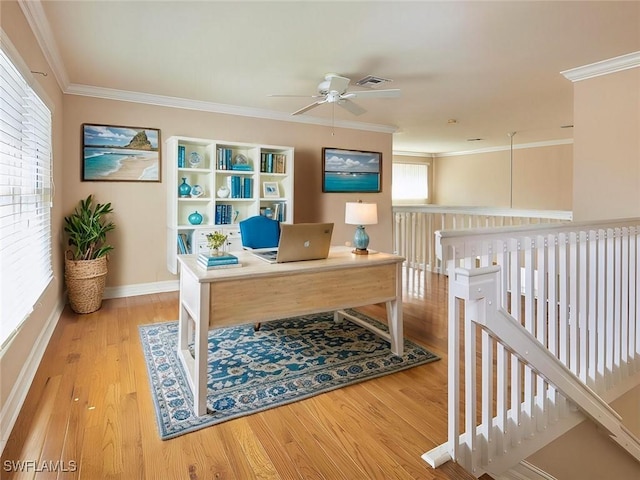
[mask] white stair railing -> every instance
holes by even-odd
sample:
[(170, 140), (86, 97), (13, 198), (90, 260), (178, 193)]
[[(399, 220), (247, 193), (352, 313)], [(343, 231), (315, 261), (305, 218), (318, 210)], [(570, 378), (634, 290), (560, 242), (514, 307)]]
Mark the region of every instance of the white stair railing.
[(443, 258), (449, 268), (449, 431), (447, 443), (425, 454), (424, 458), (434, 467), (452, 458), (477, 477), (485, 473), (499, 475), (588, 417), (595, 421), (640, 462), (640, 445), (607, 404), (640, 383), (640, 218), (591, 224), (541, 225), (491, 229), (442, 232)]
[(406, 266), (426, 271), (440, 272), (441, 267), (438, 237), (437, 232), (444, 230), (463, 230), (475, 228), (487, 228), (548, 223), (566, 222), (572, 220), (572, 212), (568, 211), (546, 210), (524, 210), (489, 207), (456, 207), (433, 205), (395, 205), (393, 208), (394, 220), (393, 239), (395, 252), (406, 258)]

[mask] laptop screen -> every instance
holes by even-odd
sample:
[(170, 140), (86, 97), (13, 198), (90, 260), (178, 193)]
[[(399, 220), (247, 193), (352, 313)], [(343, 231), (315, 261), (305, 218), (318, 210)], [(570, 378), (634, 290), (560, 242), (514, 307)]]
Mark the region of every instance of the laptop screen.
[(271, 263), (280, 263), (319, 259), (327, 258), (331, 243), (332, 234), (334, 225), (333, 223), (308, 223), (288, 224), (282, 223), (280, 226), (280, 240), (277, 250), (273, 250), (258, 252), (252, 252), (255, 256)]

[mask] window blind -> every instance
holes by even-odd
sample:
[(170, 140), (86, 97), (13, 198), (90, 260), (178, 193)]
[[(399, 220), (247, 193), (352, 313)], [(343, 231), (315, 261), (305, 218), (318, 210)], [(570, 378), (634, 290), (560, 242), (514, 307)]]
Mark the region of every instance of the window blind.
[(0, 346), (4, 346), (22, 323), (29, 315), (52, 278), (51, 239), (51, 112), (29, 85), (4, 51), (0, 49), (0, 304)]
[(415, 163), (394, 163), (392, 167), (392, 200), (428, 200), (428, 165)]

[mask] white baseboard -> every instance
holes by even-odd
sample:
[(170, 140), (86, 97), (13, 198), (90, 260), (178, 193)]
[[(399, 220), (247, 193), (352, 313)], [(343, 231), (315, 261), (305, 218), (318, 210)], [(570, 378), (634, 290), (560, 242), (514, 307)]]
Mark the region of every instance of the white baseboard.
[(175, 291), (179, 290), (179, 280), (172, 280), (170, 281), (157, 282), (115, 287), (109, 287), (105, 288), (103, 299), (118, 298), (166, 292)]
[(0, 453), (3, 451), (25, 400), (42, 358), (61, 315), (65, 305), (64, 299), (60, 299), (49, 316), (27, 359), (24, 364), (16, 381), (7, 399), (7, 401), (0, 411)]

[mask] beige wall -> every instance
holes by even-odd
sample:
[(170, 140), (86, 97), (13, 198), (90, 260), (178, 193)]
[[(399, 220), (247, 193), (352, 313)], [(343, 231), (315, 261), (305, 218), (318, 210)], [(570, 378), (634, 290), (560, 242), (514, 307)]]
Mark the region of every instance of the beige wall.
[[(63, 177), (62, 172), (62, 161), (63, 156), (62, 133), (63, 99), (54, 77), (51, 73), (43, 56), (19, 7), (15, 2), (2, 0), (0, 4), (0, 13), (1, 27), (28, 67), (33, 70), (50, 72), (48, 76), (35, 75), (33, 79), (36, 83), (33, 88), (43, 91), (51, 102), (49, 106), (53, 111), (53, 179), (56, 187), (52, 215), (52, 233), (54, 240), (60, 236), (63, 215), (61, 205)], [(53, 264), (54, 278), (30, 316), (8, 347), (3, 350), (0, 359), (0, 402), (1, 414), (8, 415), (7, 409), (10, 404), (19, 400), (11, 393), (14, 386), (21, 383), (22, 377), (30, 366), (28, 361), (33, 349), (44, 348), (48, 339), (41, 337), (48, 324), (58, 313), (63, 292), (62, 257), (58, 249), (53, 250)]]
[[(595, 423), (587, 420), (582, 423), (546, 446), (526, 460), (549, 473), (559, 480), (596, 480), (613, 479), (628, 480), (640, 478), (640, 464), (629, 454), (609, 437), (603, 429), (596, 427)], [(611, 407), (622, 417), (624, 426), (628, 428), (631, 434), (640, 437), (640, 388), (635, 388), (611, 403)]]
[(640, 216), (640, 67), (580, 81), (574, 83), (574, 124), (575, 158), (573, 175), (574, 183), (574, 220), (579, 221), (634, 217)]
[[(63, 209), (65, 213), (71, 212), (79, 199), (93, 193), (99, 202), (112, 202), (116, 227), (110, 238), (115, 247), (110, 259), (110, 267), (107, 282), (107, 287), (124, 286), (176, 279), (166, 269), (166, 188), (178, 188), (164, 183), (116, 182), (81, 182), (81, 125), (86, 122), (91, 123), (159, 128), (163, 143), (169, 136), (178, 135), (231, 141), (293, 146), (295, 151), (294, 221), (299, 222), (330, 221), (335, 223), (333, 243), (341, 245), (352, 239), (354, 227), (344, 224), (344, 202), (360, 199), (378, 203), (380, 224), (366, 228), (370, 235), (372, 249), (390, 251), (392, 243), (391, 192), (391, 161), (392, 139), (390, 134), (309, 125), (195, 111), (70, 95), (66, 95), (64, 125), (64, 180)], [(378, 194), (354, 194), (322, 193), (322, 146), (377, 151), (383, 152), (382, 192)]]
[(435, 157), (434, 162), (434, 194), (432, 202), (439, 205), (509, 207), (521, 209), (554, 210), (572, 210), (572, 179), (573, 149), (571, 144), (525, 148), (513, 148), (513, 202), (511, 206), (511, 190), (510, 186), (511, 168), (511, 154), (509, 150), (464, 155)]

